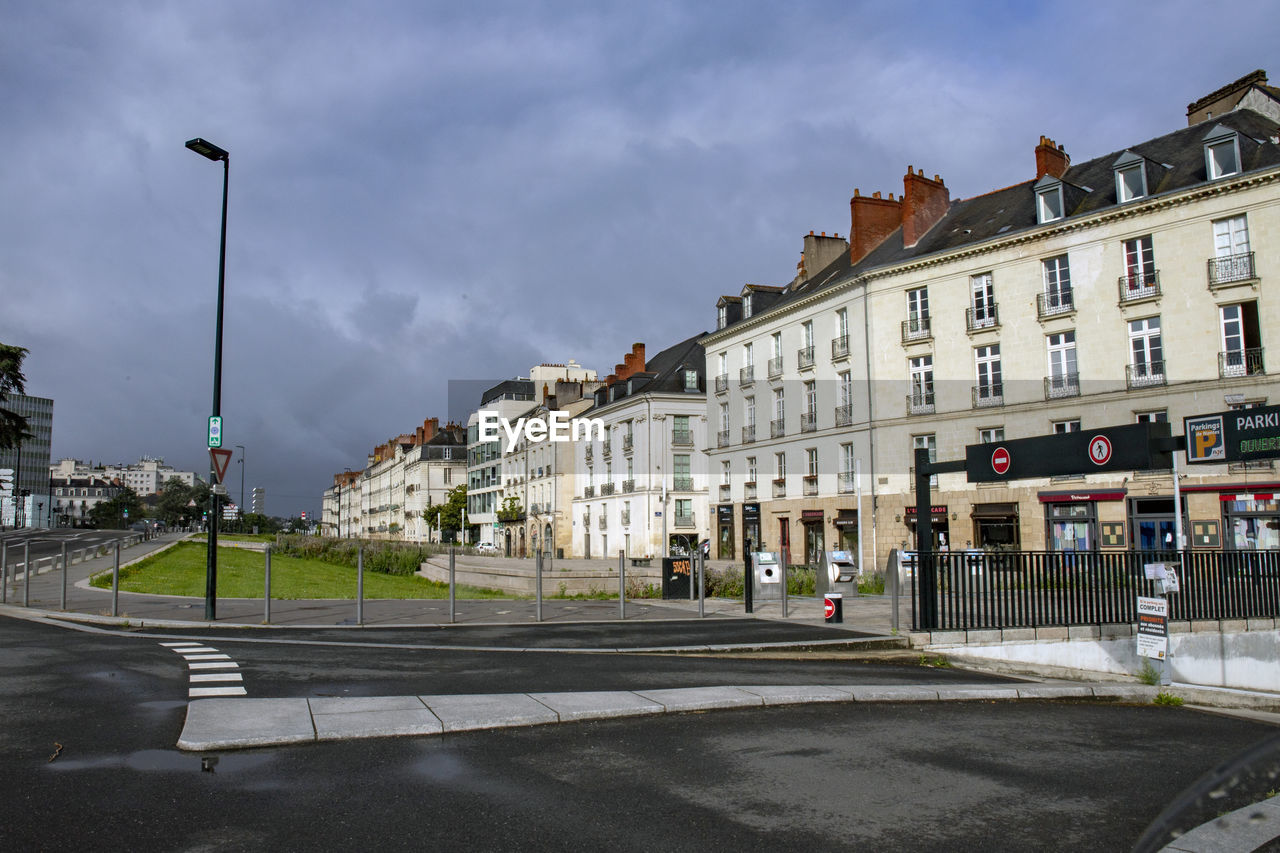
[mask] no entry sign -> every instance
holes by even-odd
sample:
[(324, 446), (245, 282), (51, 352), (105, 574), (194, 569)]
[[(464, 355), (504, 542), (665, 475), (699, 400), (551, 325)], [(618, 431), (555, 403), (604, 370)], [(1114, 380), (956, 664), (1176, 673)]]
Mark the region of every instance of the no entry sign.
[(993, 471), (999, 475), (1003, 475), (1007, 473), (1011, 464), (1011, 457), (1008, 450), (1002, 446), (994, 450), (991, 457), (991, 466)]

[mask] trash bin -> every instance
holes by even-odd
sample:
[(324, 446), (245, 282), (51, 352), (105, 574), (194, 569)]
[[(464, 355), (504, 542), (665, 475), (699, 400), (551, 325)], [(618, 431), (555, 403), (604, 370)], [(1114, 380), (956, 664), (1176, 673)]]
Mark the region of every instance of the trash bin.
[(663, 569), (662, 580), (662, 596), (664, 600), (687, 600), (691, 598), (692, 559), (685, 557), (679, 558), (662, 558)]
[(754, 577), (753, 597), (755, 601), (770, 600), (781, 601), (783, 593), (782, 584), (782, 566), (777, 552), (756, 552), (753, 559)]
[(839, 593), (829, 593), (824, 596), (824, 621), (829, 624), (843, 622), (843, 595)]

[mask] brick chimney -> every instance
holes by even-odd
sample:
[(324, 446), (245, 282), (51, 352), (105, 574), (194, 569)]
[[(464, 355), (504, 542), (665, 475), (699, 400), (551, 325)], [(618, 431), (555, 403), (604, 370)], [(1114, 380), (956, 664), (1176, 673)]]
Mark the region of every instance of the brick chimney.
[(646, 365), (646, 345), (642, 342), (635, 342), (632, 347), (632, 352), (636, 359), (636, 372), (644, 372)]
[(890, 194), (888, 199), (883, 199), (880, 192), (875, 192), (869, 197), (862, 197), (856, 188), (851, 203), (850, 257), (853, 264), (860, 261), (901, 225), (901, 204)]
[(915, 171), (910, 165), (904, 179), (904, 191), (901, 209), (904, 248), (914, 246), (946, 213), (950, 204), (949, 193), (941, 178), (936, 174), (932, 180), (924, 177), (923, 170)]
[(1062, 178), (1070, 164), (1070, 159), (1062, 146), (1058, 145), (1051, 139), (1042, 135), (1040, 141), (1035, 150), (1036, 164), (1036, 181), (1047, 175), (1057, 178)]

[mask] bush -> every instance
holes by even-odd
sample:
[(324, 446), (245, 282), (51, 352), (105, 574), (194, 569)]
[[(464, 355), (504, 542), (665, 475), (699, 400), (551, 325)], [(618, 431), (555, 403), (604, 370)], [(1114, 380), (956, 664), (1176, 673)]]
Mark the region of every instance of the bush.
[(280, 536), (273, 550), (279, 554), (316, 560), (354, 568), (358, 565), (359, 549), (364, 548), (364, 568), (369, 571), (392, 575), (412, 575), (418, 571), (421, 564), (429, 558), (441, 553), (447, 553), (447, 547), (426, 543), (367, 542), (355, 540), (300, 536)]

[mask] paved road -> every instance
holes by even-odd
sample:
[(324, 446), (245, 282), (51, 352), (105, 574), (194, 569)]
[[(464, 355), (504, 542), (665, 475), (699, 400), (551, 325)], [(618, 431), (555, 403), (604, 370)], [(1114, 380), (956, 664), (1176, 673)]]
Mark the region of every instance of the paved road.
[[(1159, 811), (1202, 772), (1275, 730), (1268, 726), (1177, 709), (1083, 703), (998, 703), (844, 704), (687, 714), (409, 739), (345, 742), (221, 754), (210, 772), (201, 772), (201, 757), (173, 750), (186, 706), (188, 667), (154, 637), (125, 637), (4, 619), (0, 627), (0, 848), (19, 850), (94, 846), (106, 850), (416, 849), (825, 850), (1108, 850), (1127, 849)], [(595, 656), (494, 653), (481, 657), (458, 653), (458, 665), (413, 675), (460, 687), (488, 676), (494, 658), (524, 661), (547, 677), (561, 663)], [(311, 658), (282, 659), (248, 680), (252, 692), (283, 676), (293, 663), (321, 669), (329, 647), (310, 647)], [(611, 659), (635, 667), (635, 680), (691, 675), (653, 670), (667, 661), (631, 655)], [(332, 664), (335, 684), (360, 684), (358, 649)], [(370, 648), (363, 665), (378, 673), (415, 663)], [(241, 646), (234, 654), (253, 672), (280, 650)], [(598, 680), (609, 668), (592, 666), (559, 675), (566, 684)], [(678, 658), (673, 667), (703, 666), (708, 678), (727, 663), (719, 659)], [(312, 692), (323, 672), (294, 684)]]

